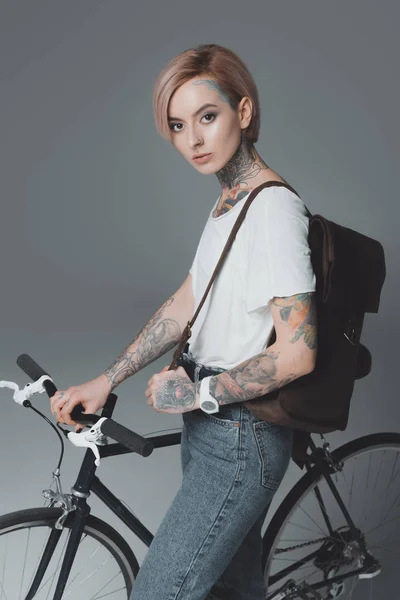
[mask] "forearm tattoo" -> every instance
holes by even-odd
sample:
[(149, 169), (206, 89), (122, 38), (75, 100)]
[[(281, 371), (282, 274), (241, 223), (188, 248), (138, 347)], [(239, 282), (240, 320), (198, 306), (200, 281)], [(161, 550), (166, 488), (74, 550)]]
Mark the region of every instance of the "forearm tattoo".
[(245, 401), (258, 397), (285, 385), (286, 385), (300, 376), (296, 373), (290, 373), (283, 379), (277, 378), (277, 362), (281, 352), (271, 349), (263, 352), (242, 363), (236, 367), (218, 375), (211, 377), (209, 388), (209, 392), (218, 402), (221, 405)]
[(176, 299), (172, 296), (159, 309), (137, 335), (131, 343), (104, 372), (111, 385), (111, 390), (127, 378), (146, 366), (173, 348), (180, 339), (182, 334), (179, 323), (175, 320), (164, 316), (165, 311)]

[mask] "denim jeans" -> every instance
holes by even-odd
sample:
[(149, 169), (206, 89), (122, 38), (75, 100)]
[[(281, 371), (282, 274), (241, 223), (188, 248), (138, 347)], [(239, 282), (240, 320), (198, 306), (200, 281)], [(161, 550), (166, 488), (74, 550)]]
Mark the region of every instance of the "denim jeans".
[[(130, 600), (265, 600), (266, 590), (261, 565), (261, 529), (270, 503), (288, 467), (292, 445), (292, 429), (259, 420), (241, 403), (220, 406), (219, 412), (209, 415), (200, 409), (182, 414), (183, 422), (181, 450), (182, 484), (158, 529), (142, 564), (132, 590)], [(203, 367), (199, 377), (221, 373), (224, 369)], [(182, 353), (182, 364), (185, 368), (185, 360), (194, 358), (188, 353)], [(199, 365), (196, 371), (198, 377)]]

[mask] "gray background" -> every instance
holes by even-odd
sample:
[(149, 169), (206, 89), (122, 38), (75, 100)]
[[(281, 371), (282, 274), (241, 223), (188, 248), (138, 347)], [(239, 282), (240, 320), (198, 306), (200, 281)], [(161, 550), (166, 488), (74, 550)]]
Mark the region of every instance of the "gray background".
[[(37, 0), (0, 3), (0, 130), (1, 208), (0, 379), (13, 380), (23, 387), (28, 379), (15, 363), (18, 354), (28, 353), (49, 372), (60, 389), (92, 379), (104, 370), (186, 277), (206, 218), (221, 189), (215, 177), (204, 178), (158, 136), (153, 121), (151, 102), (153, 81), (169, 59), (189, 47), (212, 41), (231, 48), (244, 60), (258, 84), (262, 111), (260, 139), (256, 146), (263, 159), (297, 190), (310, 210), (379, 240), (386, 250), (387, 272), (379, 314), (366, 315), (362, 339), (373, 354), (373, 370), (367, 378), (356, 383), (348, 429), (328, 436), (334, 445), (372, 431), (400, 430), (397, 387), (399, 207), (397, 178), (399, 149), (398, 10), (394, 2), (257, 1), (181, 2), (76, 1), (60, 2)], [(13, 402), (11, 391), (0, 389), (0, 464), (2, 479), (0, 513), (42, 504), (41, 490), (49, 484), (59, 448), (55, 435), (43, 421)], [(98, 473), (117, 495), (123, 497), (151, 530), (156, 531), (181, 482), (179, 446), (155, 451), (147, 460), (132, 454), (103, 461)], [(157, 413), (147, 406), (144, 394), (149, 378), (169, 363), (172, 352), (118, 387), (119, 401), (114, 417), (142, 434), (181, 427), (181, 417)], [(68, 491), (84, 451), (69, 444), (63, 470), (63, 484)], [(301, 472), (292, 465), (274, 501), (274, 506)], [(123, 530), (94, 497), (92, 510)], [(140, 563), (147, 547), (127, 534)], [(36, 395), (34, 403), (49, 415), (48, 397)]]

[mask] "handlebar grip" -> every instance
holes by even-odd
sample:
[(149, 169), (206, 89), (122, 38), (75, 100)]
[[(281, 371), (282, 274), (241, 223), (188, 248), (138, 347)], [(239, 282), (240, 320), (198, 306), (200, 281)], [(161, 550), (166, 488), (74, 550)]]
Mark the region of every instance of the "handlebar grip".
[[(46, 375), (51, 376), (41, 367), (27, 354), (22, 354), (18, 356), (16, 362), (17, 364), (33, 381), (37, 381), (41, 376)], [(55, 385), (49, 380), (43, 381), (43, 385), (49, 397), (52, 397), (56, 393), (57, 389)]]
[(21, 354), (17, 359), (17, 365), (34, 381), (38, 380), (41, 376), (46, 375), (50, 375), (41, 367), (27, 354)]
[[(145, 457), (149, 456), (154, 451), (154, 444), (148, 439), (143, 437), (111, 419), (109, 417), (102, 423), (100, 428), (103, 434), (108, 436), (133, 451)], [(102, 417), (92, 414), (86, 414), (82, 412), (82, 405), (78, 404), (71, 412), (71, 416), (74, 421), (83, 424), (94, 424)]]
[(108, 419), (102, 423), (100, 428), (103, 433), (135, 452), (145, 457), (149, 456), (154, 451), (154, 446), (151, 440), (145, 438), (116, 422), (111, 419)]

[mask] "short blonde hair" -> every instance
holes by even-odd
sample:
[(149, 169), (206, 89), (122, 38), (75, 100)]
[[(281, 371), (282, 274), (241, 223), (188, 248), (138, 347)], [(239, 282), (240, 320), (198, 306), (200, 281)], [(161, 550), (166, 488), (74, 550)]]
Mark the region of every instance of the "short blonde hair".
[(216, 44), (202, 44), (194, 48), (188, 49), (169, 61), (157, 78), (153, 90), (153, 112), (157, 131), (165, 139), (171, 142), (172, 136), (168, 123), (168, 108), (171, 97), (178, 87), (194, 77), (203, 76), (212, 77), (229, 98), (230, 104), (234, 110), (244, 96), (250, 97), (253, 104), (252, 118), (250, 124), (243, 133), (249, 142), (256, 143), (258, 139), (260, 124), (260, 108), (258, 91), (253, 78), (243, 61), (232, 50)]

